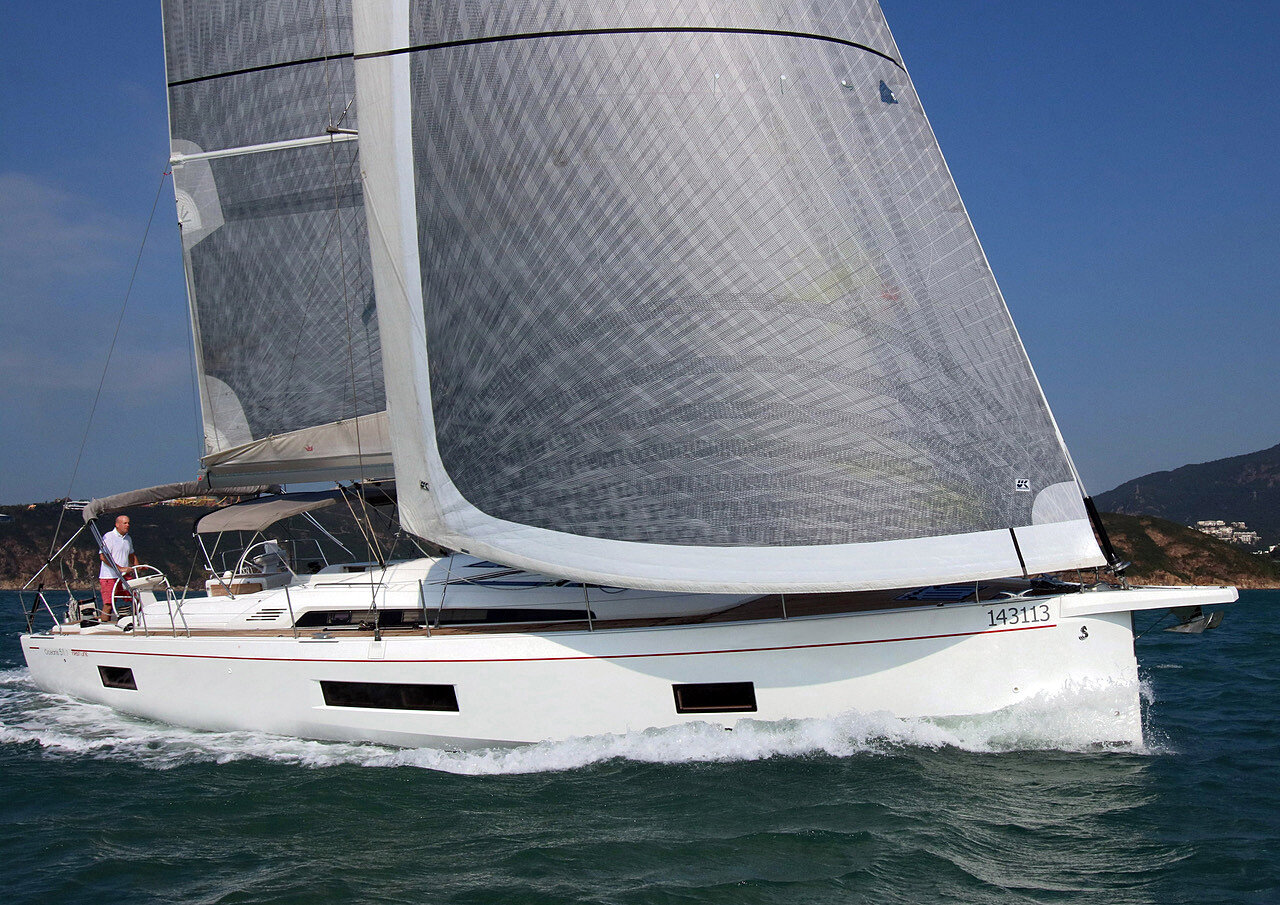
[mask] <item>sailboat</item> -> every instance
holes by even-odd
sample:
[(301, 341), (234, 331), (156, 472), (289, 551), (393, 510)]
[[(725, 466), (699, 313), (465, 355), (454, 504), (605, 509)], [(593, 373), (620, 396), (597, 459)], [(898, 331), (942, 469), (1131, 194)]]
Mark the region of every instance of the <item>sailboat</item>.
[[(1071, 692), (1109, 701), (1097, 742), (1142, 742), (1133, 612), (1170, 609), (1187, 632), (1212, 627), (1235, 588), (1128, 586), (1075, 469), (881, 11), (874, 0), (808, 4), (551, 0), (519, 4), (164, 0), (172, 162), (205, 429), (201, 490), (240, 489), (245, 501), (207, 515), (197, 533), (251, 531), (258, 541), (228, 570), (208, 561), (207, 597), (182, 596), (157, 569), (118, 575), (133, 611), (108, 622), (36, 606), (21, 648), (38, 686), (142, 717), (205, 730), (258, 730), (310, 738), (461, 747), (513, 744), (704, 722), (822, 718), (857, 710), (915, 719), (979, 716)], [(431, 556), (302, 566), (269, 535), (276, 519), (367, 496), (377, 487)], [(85, 523), (139, 502), (192, 493), (187, 483), (92, 501)], [(1047, 573), (1107, 568), (1107, 580), (1067, 583)], [(334, 491), (280, 492), (278, 484), (338, 483)]]

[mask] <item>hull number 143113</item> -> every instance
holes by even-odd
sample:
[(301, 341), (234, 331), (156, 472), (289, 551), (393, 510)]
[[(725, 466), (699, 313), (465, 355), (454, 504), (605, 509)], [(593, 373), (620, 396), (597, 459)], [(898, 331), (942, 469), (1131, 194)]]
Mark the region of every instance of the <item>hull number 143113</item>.
[(986, 610), (990, 627), (1008, 626), (1025, 624), (1044, 623), (1050, 621), (1050, 610), (1047, 604), (1036, 604)]

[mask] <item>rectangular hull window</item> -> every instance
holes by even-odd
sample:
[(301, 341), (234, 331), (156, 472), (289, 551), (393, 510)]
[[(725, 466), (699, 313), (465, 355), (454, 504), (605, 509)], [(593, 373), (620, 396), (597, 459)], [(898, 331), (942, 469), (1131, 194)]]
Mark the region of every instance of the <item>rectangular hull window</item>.
[(673, 684), (676, 709), (678, 713), (756, 712), (757, 708), (753, 682), (734, 682), (729, 683)]
[(136, 685), (131, 668), (99, 665), (98, 669), (102, 683), (104, 687), (132, 690), (138, 690)]
[(321, 681), (321, 687), (326, 705), (333, 706), (384, 709), (456, 712), (459, 710), (454, 685)]

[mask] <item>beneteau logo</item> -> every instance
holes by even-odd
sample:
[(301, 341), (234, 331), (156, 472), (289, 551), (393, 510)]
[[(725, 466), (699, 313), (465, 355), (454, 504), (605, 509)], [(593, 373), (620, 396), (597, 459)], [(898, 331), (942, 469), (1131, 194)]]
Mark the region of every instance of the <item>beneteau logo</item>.
[(1020, 492), (1030, 492), (1031, 488), (1030, 481), (1029, 479), (1022, 478), (1020, 479), (1016, 479), (1015, 486), (1015, 491)]
[(309, 452), (313, 451), (313, 446), (311, 445), (305, 445), (304, 447), (305, 451)]

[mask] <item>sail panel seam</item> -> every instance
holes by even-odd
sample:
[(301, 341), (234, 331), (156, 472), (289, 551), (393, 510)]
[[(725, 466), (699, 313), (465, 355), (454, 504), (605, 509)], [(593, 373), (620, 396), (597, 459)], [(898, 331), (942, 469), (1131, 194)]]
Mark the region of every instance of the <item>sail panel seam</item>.
[(173, 88), (223, 78), (287, 68), (344, 59), (351, 59), (354, 55), (350, 52), (344, 53), (266, 64), (234, 70), (180, 79), (167, 82), (167, 88)]
[(481, 44), (544, 38), (606, 35), (667, 34), (731, 34), (786, 37), (824, 41), (862, 50), (883, 58), (904, 71), (902, 64), (892, 56), (867, 45), (841, 38), (814, 33), (769, 29), (699, 26), (650, 26), (646, 27), (560, 30), (499, 35), (423, 44), (386, 50), (354, 54), (355, 60), (366, 60), (439, 49)]
[(733, 34), (787, 37), (823, 41), (857, 49), (879, 56), (905, 72), (903, 65), (891, 55), (864, 44), (832, 36), (813, 33), (767, 29), (720, 27), (672, 26), (655, 27), (582, 29), (536, 32), (489, 36), (415, 45), (401, 48), (357, 54), (345, 53), (266, 64), (170, 81), (166, 86), (173, 88), (223, 78), (344, 59), (366, 60), (432, 50), (480, 44), (546, 38), (603, 35), (654, 34)]

